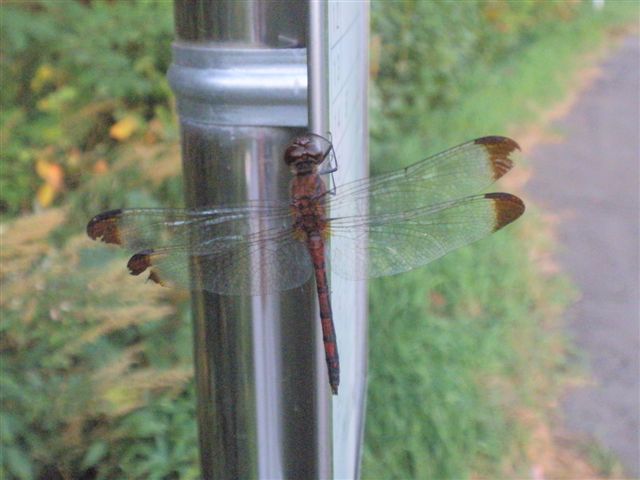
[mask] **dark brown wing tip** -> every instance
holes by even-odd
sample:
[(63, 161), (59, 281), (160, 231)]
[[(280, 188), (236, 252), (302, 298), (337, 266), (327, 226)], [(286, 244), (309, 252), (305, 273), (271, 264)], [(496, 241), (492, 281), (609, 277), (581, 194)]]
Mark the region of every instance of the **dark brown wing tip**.
[(115, 209), (101, 213), (93, 217), (88, 223), (86, 229), (87, 235), (94, 240), (100, 240), (107, 243), (121, 244), (120, 231), (118, 224), (122, 210), (120, 209)]
[(502, 148), (506, 148), (510, 152), (516, 149), (521, 150), (519, 144), (514, 140), (508, 137), (500, 136), (487, 136), (476, 139), (474, 142), (477, 144), (492, 146), (502, 146)]
[(483, 145), (487, 151), (493, 172), (493, 178), (496, 180), (501, 177), (511, 169), (513, 165), (513, 161), (508, 156), (515, 150), (522, 150), (517, 142), (510, 138), (501, 136), (487, 136), (476, 139), (473, 143)]
[[(135, 253), (128, 261), (127, 266), (131, 275), (139, 275), (148, 269), (153, 265), (152, 258), (154, 251), (150, 249)], [(166, 284), (156, 270), (150, 268), (147, 281), (151, 281), (162, 286), (166, 286)]]
[[(128, 261), (127, 266), (131, 275), (139, 275), (152, 265), (151, 258), (152, 253), (153, 255), (153, 250), (145, 250), (140, 252), (133, 255)], [(149, 278), (155, 281), (151, 276), (154, 275), (152, 271)]]
[(519, 197), (506, 193), (485, 193), (485, 198), (493, 200), (494, 208), (496, 216), (494, 227), (494, 231), (498, 230), (519, 218), (525, 212), (525, 204)]

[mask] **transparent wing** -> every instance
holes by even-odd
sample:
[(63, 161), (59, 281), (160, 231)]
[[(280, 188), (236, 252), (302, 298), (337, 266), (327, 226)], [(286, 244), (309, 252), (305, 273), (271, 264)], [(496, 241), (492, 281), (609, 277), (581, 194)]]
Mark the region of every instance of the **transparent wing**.
[[(128, 264), (130, 270), (134, 275), (149, 270), (151, 280), (161, 284), (174, 283), (198, 290), (201, 289), (227, 295), (255, 295), (271, 293), (298, 287), (308, 280), (312, 272), (312, 265), (305, 244), (293, 238), (288, 230), (280, 230), (276, 231), (263, 231), (249, 239), (237, 239), (229, 243), (225, 242), (225, 248), (213, 248), (196, 253), (183, 248), (166, 248), (140, 252), (132, 256)], [(194, 274), (189, 276), (189, 263)]]
[[(98, 215), (87, 224), (87, 233), (91, 238), (121, 245), (134, 253), (128, 263), (129, 271), (136, 276), (147, 271), (150, 279), (158, 283), (174, 283), (188, 287), (224, 294), (262, 294), (294, 288), (304, 283), (311, 276), (312, 266), (304, 244), (293, 238), (290, 211), (287, 203), (273, 203), (253, 202), (245, 205), (191, 210), (145, 209), (112, 210)], [(198, 274), (191, 278), (189, 265)]]
[[(480, 239), (517, 219), (524, 211), (524, 203), (517, 197), (504, 193), (489, 193), (422, 207), (417, 209), (376, 215), (350, 216), (335, 218), (330, 221), (332, 237), (340, 237), (340, 241), (331, 245), (332, 269), (345, 278), (358, 279), (396, 274), (424, 265), (455, 249)], [(345, 264), (358, 267), (344, 268)], [(348, 261), (356, 256), (356, 262)]]
[(369, 215), (374, 217), (391, 213), (409, 212), (415, 209), (464, 197), (482, 191), (510, 170), (513, 164), (510, 154), (520, 147), (515, 141), (506, 137), (490, 136), (470, 141), (427, 158), (413, 165), (400, 170), (348, 183), (337, 188), (335, 196), (327, 200), (330, 205), (331, 214)]
[(265, 222), (280, 222), (290, 216), (289, 204), (285, 202), (256, 202), (239, 205), (233, 205), (221, 207), (210, 207), (198, 209), (167, 209), (139, 208), (110, 210), (97, 215), (90, 220), (87, 226), (87, 233), (90, 237), (104, 242), (117, 244), (134, 251), (155, 248), (166, 247), (189, 246), (193, 249), (208, 248), (207, 242), (212, 238), (223, 237), (218, 246), (223, 247), (225, 237), (231, 235), (246, 235), (250, 230), (249, 220), (256, 217), (264, 218)]

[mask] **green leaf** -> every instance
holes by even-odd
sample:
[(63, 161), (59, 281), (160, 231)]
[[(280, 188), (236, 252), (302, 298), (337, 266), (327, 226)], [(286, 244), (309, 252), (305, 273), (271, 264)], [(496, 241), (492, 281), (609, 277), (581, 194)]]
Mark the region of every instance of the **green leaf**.
[(104, 458), (107, 453), (109, 449), (108, 444), (102, 441), (97, 441), (92, 444), (86, 452), (82, 461), (82, 469), (87, 469), (97, 464)]
[(34, 474), (32, 465), (27, 455), (26, 456), (22, 450), (11, 446), (3, 448), (4, 452), (4, 460), (6, 463), (7, 470), (19, 479), (30, 480), (34, 478)]

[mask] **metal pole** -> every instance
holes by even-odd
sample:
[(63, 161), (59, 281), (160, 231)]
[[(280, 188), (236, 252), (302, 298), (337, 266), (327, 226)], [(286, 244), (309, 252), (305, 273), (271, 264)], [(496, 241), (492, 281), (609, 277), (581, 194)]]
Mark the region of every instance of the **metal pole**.
[[(323, 0), (308, 0), (308, 34), (307, 51), (308, 83), (309, 131), (325, 137), (329, 136), (329, 97), (327, 36), (328, 20), (327, 2)], [(318, 436), (322, 439), (319, 443), (318, 455), (324, 465), (331, 466), (331, 469), (324, 472), (323, 478), (330, 478), (329, 473), (333, 471), (333, 460), (332, 451), (333, 447), (332, 422), (328, 421), (318, 423), (319, 430)], [(332, 403), (331, 396), (328, 390), (320, 388), (317, 400), (317, 409), (319, 416), (323, 418), (332, 419)], [(318, 348), (316, 361), (319, 365), (324, 361), (324, 349)], [(319, 369), (318, 383), (322, 384), (326, 377), (324, 369)], [(316, 322), (316, 336), (321, 339), (320, 325)]]
[(310, 131), (319, 135), (326, 136), (328, 132), (329, 118), (328, 80), (327, 23), (327, 5), (326, 1), (309, 0), (309, 21), (308, 30), (309, 44), (307, 48), (308, 56), (308, 92), (310, 109), (309, 116)]
[[(186, 202), (189, 207), (237, 203), (252, 199), (286, 198), (289, 174), (282, 161), (283, 146), (307, 126), (307, 76), (306, 51), (307, 1), (174, 0), (176, 39), (169, 79), (177, 99), (180, 118)], [(204, 479), (269, 478), (329, 478), (331, 474), (330, 455), (321, 452), (329, 443), (330, 422), (326, 381), (322, 356), (318, 354), (317, 321), (314, 286), (312, 281), (299, 289), (264, 297), (229, 297), (196, 290), (192, 295), (195, 370), (198, 401), (198, 421), (202, 475)], [(208, 265), (193, 263), (194, 274)]]

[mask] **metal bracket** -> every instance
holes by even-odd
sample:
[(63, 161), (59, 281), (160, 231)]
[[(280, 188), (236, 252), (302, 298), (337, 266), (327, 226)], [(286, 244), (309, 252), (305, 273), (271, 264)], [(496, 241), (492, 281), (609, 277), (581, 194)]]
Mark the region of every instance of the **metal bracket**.
[(243, 126), (278, 126), (305, 127), (308, 123), (307, 96), (307, 69), (306, 48), (284, 49), (236, 49), (222, 48), (218, 45), (205, 46), (177, 42), (173, 45), (174, 61), (168, 72), (169, 82), (176, 96), (178, 112), (182, 120), (207, 124)]

